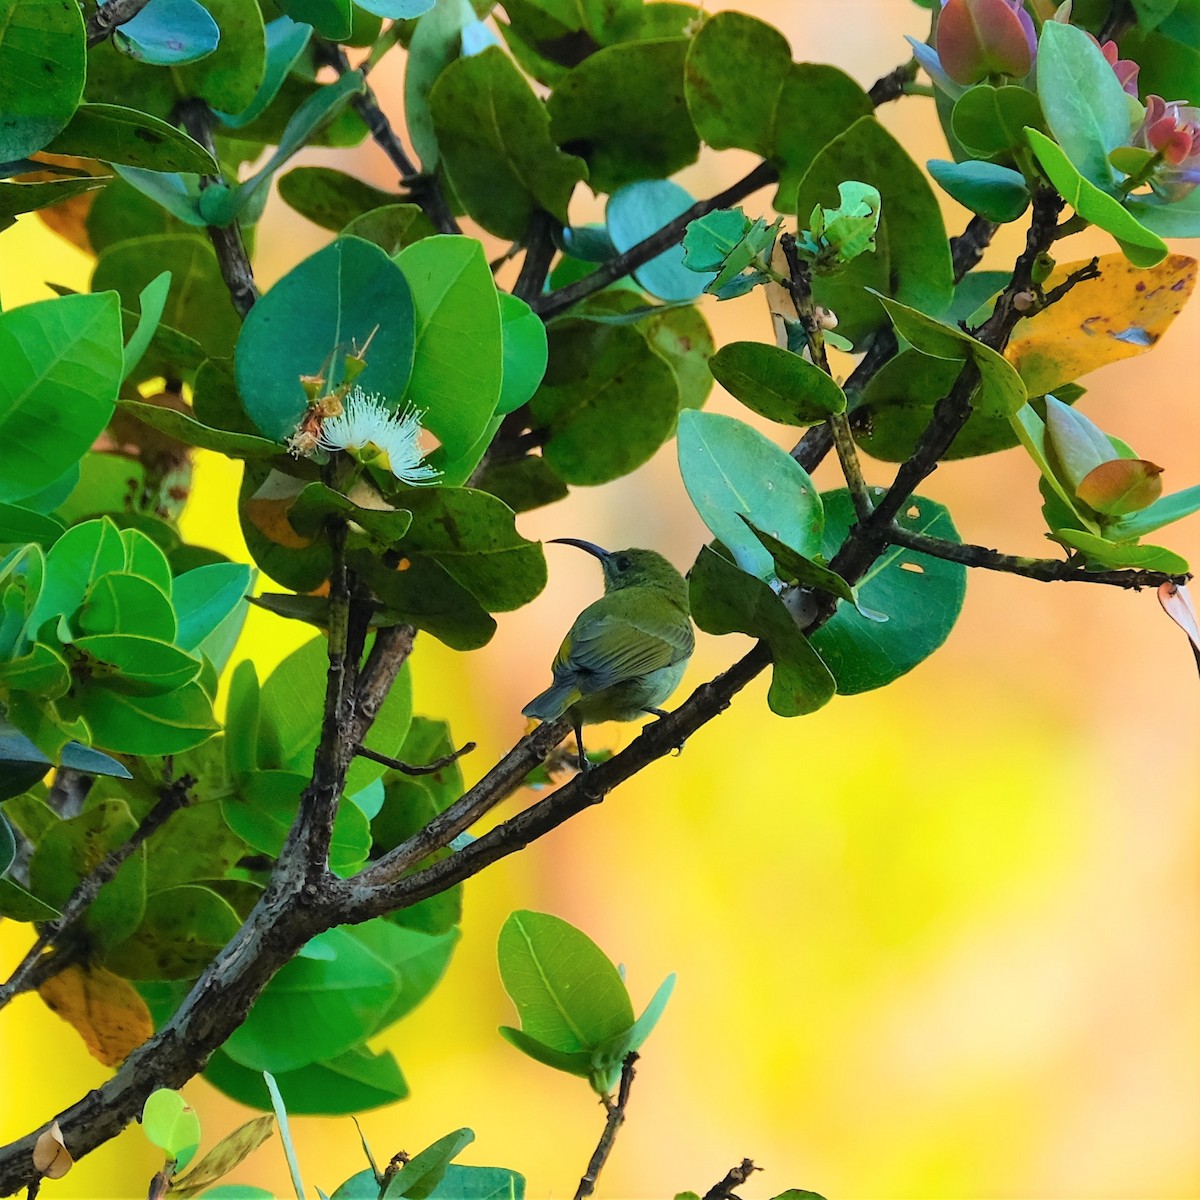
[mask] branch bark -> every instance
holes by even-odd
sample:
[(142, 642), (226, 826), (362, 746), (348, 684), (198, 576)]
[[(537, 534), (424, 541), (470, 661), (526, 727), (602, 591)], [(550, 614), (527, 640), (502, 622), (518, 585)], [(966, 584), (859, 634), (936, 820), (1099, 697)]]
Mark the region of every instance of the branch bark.
[(636, 1052), (631, 1052), (623, 1061), (616, 1103), (606, 1098), (605, 1102), (607, 1113), (605, 1127), (576, 1190), (574, 1200), (584, 1200), (594, 1192), (599, 1175), (612, 1152), (617, 1134), (624, 1122), (631, 1089), (635, 1074), (635, 1065), (639, 1057)]
[(98, 4), (88, 19), (86, 25), (86, 44), (89, 49), (108, 39), (117, 28), (133, 19), (151, 0), (109, 0), (104, 4)]

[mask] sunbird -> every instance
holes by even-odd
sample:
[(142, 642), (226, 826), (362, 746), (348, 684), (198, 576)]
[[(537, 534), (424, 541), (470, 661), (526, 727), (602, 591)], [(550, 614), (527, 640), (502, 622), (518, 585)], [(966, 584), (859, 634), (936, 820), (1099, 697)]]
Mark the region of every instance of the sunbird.
[(695, 646), (686, 580), (662, 555), (650, 550), (633, 548), (609, 552), (590, 542), (571, 538), (550, 539), (554, 542), (578, 547), (601, 561), (606, 594), (579, 614), (566, 636), (552, 664), (553, 684), (524, 707), (522, 714), (548, 722), (567, 714), (576, 733), (581, 771), (589, 769), (580, 731), (583, 724), (613, 720), (632, 721), (643, 715), (666, 716), (660, 706), (678, 685)]

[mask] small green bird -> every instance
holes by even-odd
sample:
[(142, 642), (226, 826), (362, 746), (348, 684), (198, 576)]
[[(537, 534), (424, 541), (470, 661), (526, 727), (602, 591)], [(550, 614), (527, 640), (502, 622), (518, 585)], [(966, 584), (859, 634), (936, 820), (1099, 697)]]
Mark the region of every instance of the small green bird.
[(569, 715), (578, 740), (581, 770), (589, 769), (581, 737), (581, 725), (611, 720), (629, 721), (645, 715), (666, 716), (658, 706), (677, 688), (694, 645), (686, 579), (662, 556), (654, 551), (633, 548), (610, 553), (587, 541), (567, 538), (551, 540), (581, 549), (601, 560), (606, 594), (583, 610), (566, 636), (553, 662), (553, 685), (524, 706), (524, 715), (546, 721)]

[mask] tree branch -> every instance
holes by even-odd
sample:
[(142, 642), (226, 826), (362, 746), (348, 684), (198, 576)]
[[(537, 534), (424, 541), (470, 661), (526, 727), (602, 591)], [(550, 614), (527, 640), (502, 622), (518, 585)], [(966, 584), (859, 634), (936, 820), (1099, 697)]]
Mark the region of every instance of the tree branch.
[(755, 1171), (761, 1170), (750, 1159), (746, 1158), (741, 1163), (730, 1170), (723, 1179), (706, 1192), (702, 1200), (737, 1200), (732, 1189), (745, 1183)]
[[(226, 226), (207, 225), (207, 230), (215, 252), (223, 280), (229, 292), (234, 307), (243, 319), (258, 298), (258, 292), (238, 220)], [(206, 102), (196, 97), (180, 103), (175, 111), (188, 134), (216, 158), (216, 153), (211, 131), (210, 111)], [(200, 186), (202, 190), (224, 182), (216, 176), (200, 176)]]
[(356, 756), (363, 757), (409, 776), (420, 776), (433, 774), (454, 763), (460, 758), (476, 749), (476, 742), (468, 742), (460, 748), (429, 763), (421, 765), (410, 764), (360, 745), (355, 751)]
[(982, 546), (950, 542), (895, 526), (888, 536), (892, 543), (933, 557), (973, 567), (1017, 575), (1040, 582), (1085, 582), (1138, 590), (1147, 587), (1157, 588), (1165, 583), (1182, 584), (1191, 579), (1190, 575), (1174, 575), (1158, 571), (1137, 569), (1090, 570), (1064, 560), (1032, 558), (1005, 554)]
[(109, 0), (104, 4), (98, 4), (86, 22), (86, 44), (89, 49), (108, 39), (117, 27), (130, 21), (148, 4), (150, 0)]
[[(7, 982), (0, 986), (0, 1008), (4, 1008), (17, 994), (41, 984), (49, 975), (40, 970), (44, 952), (55, 948), (60, 939), (75, 925), (93, 903), (103, 886), (113, 879), (122, 865), (176, 812), (187, 805), (195, 780), (185, 774), (164, 788), (158, 800), (128, 839), (108, 853), (79, 883), (62, 908), (60, 916), (43, 924), (37, 941), (20, 962)], [(70, 959), (64, 959), (59, 968), (67, 966)]]
[(539, 208), (532, 214), (527, 232), (525, 256), (518, 279), (511, 294), (531, 304), (542, 292), (555, 250), (552, 235), (556, 222), (552, 215)]
[[(408, 190), (438, 231), (445, 234), (458, 234), (462, 232), (451, 211), (437, 176), (423, 174), (408, 154), (387, 117), (383, 112), (369, 83), (362, 94), (354, 97), (350, 103), (369, 130), (373, 139), (397, 170), (402, 187)], [(314, 54), (317, 60), (333, 67), (340, 76), (350, 71), (349, 60), (341, 46), (319, 39), (314, 41)]]
[(624, 1122), (626, 1110), (635, 1073), (635, 1065), (639, 1057), (636, 1052), (630, 1052), (623, 1061), (616, 1103), (605, 1098), (607, 1118), (602, 1134), (576, 1190), (574, 1200), (584, 1200), (594, 1192), (597, 1180), (613, 1149), (617, 1134)]
[(873, 105), (877, 108), (883, 104), (897, 100), (905, 94), (907, 86), (915, 80), (918, 70), (918, 61), (914, 58), (908, 62), (900, 65), (876, 81), (868, 91), (868, 95)]

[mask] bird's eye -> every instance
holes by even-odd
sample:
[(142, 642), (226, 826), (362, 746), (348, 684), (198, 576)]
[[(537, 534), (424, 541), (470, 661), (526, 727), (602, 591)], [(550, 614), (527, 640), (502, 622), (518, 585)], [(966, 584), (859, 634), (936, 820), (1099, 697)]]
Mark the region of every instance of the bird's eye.
[(631, 565), (631, 560), (626, 556), (622, 555), (615, 558), (615, 566), (618, 571), (623, 572), (629, 569)]

